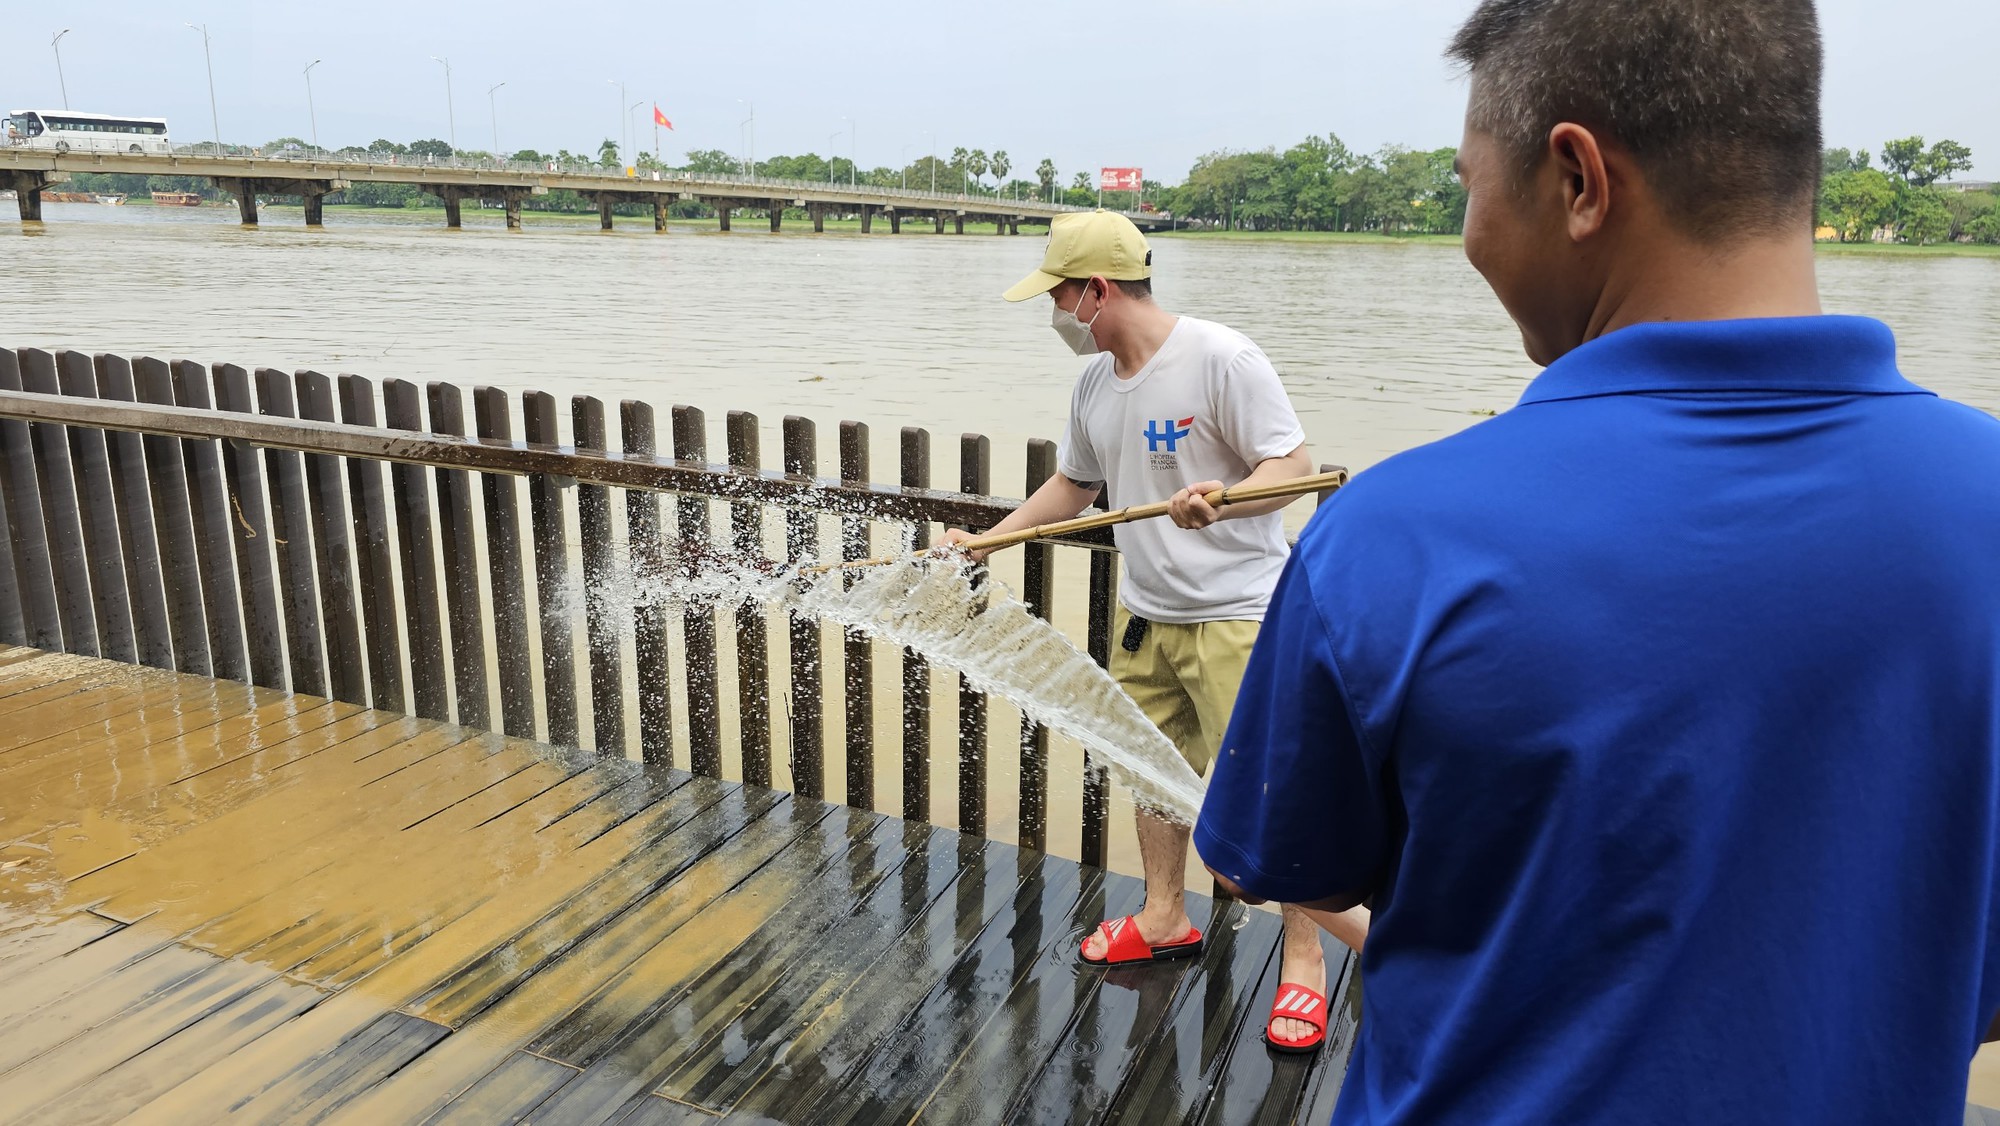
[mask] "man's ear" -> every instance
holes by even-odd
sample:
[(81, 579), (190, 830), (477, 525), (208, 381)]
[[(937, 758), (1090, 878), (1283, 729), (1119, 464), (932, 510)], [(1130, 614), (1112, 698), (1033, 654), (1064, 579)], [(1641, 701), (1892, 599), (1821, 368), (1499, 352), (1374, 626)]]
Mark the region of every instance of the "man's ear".
[(1557, 174), (1569, 234), (1573, 241), (1583, 242), (1597, 234), (1608, 222), (1612, 204), (1612, 184), (1602, 148), (1593, 133), (1581, 125), (1566, 122), (1553, 127), (1548, 138), (1548, 150)]

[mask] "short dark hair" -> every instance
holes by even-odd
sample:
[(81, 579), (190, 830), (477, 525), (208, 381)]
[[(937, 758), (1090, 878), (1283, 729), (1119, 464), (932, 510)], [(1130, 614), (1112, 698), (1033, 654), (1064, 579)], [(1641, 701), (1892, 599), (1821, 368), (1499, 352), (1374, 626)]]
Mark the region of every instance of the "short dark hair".
[(1631, 152), (1670, 215), (1695, 237), (1711, 240), (1730, 234), (1774, 232), (1811, 224), (1821, 168), (1821, 41), (1812, 0), (1484, 0), (1454, 38), (1446, 54), (1469, 69), (1477, 86), (1468, 121), (1493, 136), (1527, 169), (1537, 165), (1551, 128), (1565, 121), (1602, 131)]
[(1113, 283), (1125, 296), (1145, 300), (1150, 300), (1152, 296), (1152, 284), (1150, 278), (1133, 280), (1113, 280)]

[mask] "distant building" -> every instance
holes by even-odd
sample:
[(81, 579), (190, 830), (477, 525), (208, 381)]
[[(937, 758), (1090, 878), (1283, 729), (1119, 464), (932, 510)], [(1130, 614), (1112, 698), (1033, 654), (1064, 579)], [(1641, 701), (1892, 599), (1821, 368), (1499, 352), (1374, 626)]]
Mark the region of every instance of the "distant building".
[(1938, 185), (1946, 189), (1962, 192), (1994, 192), (1998, 186), (1994, 181), (1976, 180), (1966, 180), (1964, 181), (1949, 181)]

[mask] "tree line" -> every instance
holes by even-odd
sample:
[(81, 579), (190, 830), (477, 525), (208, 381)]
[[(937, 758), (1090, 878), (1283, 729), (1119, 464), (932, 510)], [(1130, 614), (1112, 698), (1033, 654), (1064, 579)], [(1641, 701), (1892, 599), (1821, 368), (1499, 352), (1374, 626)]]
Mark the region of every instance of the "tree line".
[[(758, 159), (756, 176), (990, 197), (1143, 208), (1169, 214), (1196, 228), (1260, 231), (1365, 231), (1395, 234), (1457, 234), (1462, 232), (1467, 196), (1453, 169), (1454, 147), (1420, 150), (1391, 144), (1371, 154), (1355, 153), (1335, 134), (1313, 135), (1286, 149), (1210, 152), (1197, 159), (1183, 182), (1169, 186), (1148, 179), (1137, 193), (1099, 193), (1091, 171), (1075, 171), (1067, 181), (1046, 157), (1030, 172), (1004, 150), (954, 148), (946, 158), (928, 154), (902, 167), (858, 168), (848, 157), (803, 153)], [(1870, 149), (1829, 148), (1823, 156), (1817, 214), (1821, 237), (1844, 241), (1892, 241), (1921, 245), (1955, 241), (2000, 244), (2000, 195), (1948, 186), (1949, 177), (1972, 168), (1972, 150), (1958, 142), (1913, 136), (1885, 143), (1878, 166)], [(439, 138), (403, 143), (381, 139), (336, 150), (344, 156), (404, 162), (449, 159), (514, 161), (568, 170), (618, 168), (621, 163), (618, 142), (606, 138), (592, 152), (518, 150), (508, 155), (457, 149)], [(193, 191), (218, 200), (223, 195), (204, 178), (78, 174), (79, 190), (104, 192)], [(746, 175), (752, 168), (739, 156), (720, 149), (689, 150), (681, 164), (667, 163), (644, 151), (632, 159), (639, 172), (683, 172), (696, 175)], [(356, 183), (328, 201), (375, 207), (439, 207), (442, 202), (407, 184)], [(570, 191), (555, 191), (526, 201), (530, 210), (592, 212), (594, 203)], [(671, 211), (678, 218), (708, 217), (713, 211), (693, 201), (678, 201)], [(285, 137), (254, 150), (267, 153), (306, 147), (297, 137)]]
[(1881, 167), (1875, 167), (1868, 149), (1830, 148), (1824, 154), (1817, 216), (1822, 229), (1841, 242), (1889, 240), (1919, 245), (1958, 241), (2000, 244), (2000, 196), (1992, 191), (1962, 191), (1941, 186), (1940, 181), (1973, 166), (1969, 147), (1948, 139), (1928, 145), (1920, 135), (1887, 142), (1881, 150)]

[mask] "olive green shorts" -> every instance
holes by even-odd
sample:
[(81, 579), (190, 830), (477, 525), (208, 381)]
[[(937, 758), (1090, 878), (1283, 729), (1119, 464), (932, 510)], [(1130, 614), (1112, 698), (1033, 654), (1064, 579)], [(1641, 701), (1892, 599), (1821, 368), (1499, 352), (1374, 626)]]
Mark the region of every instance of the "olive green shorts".
[(1218, 752), (1261, 624), (1254, 620), (1228, 620), (1189, 624), (1150, 622), (1136, 652), (1127, 651), (1122, 644), (1131, 614), (1120, 607), (1112, 633), (1111, 674), (1147, 716), (1178, 749), (1198, 775), (1204, 775)]

